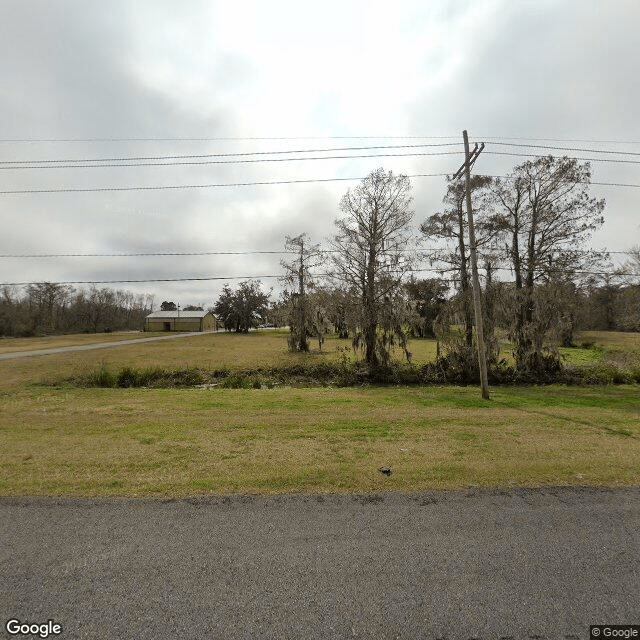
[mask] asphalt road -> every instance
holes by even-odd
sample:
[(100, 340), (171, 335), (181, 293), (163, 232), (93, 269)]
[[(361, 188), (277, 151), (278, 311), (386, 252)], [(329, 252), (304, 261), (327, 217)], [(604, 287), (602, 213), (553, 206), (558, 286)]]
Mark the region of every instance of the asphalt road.
[(192, 337), (212, 333), (208, 331), (205, 332), (172, 333), (168, 335), (142, 338), (137, 338), (106, 342), (94, 343), (79, 345), (14, 352), (0, 353), (0, 360), (7, 360), (55, 354), (115, 347), (147, 342), (188, 337)]
[(241, 497), (163, 501), (112, 499), (0, 499), (0, 610), (3, 638), (27, 637), (7, 634), (4, 623), (11, 618), (30, 623), (43, 623), (50, 619), (63, 627), (59, 638), (139, 639), (332, 638), (588, 639), (590, 624), (640, 624), (640, 489), (548, 489), (532, 490), (330, 496)]

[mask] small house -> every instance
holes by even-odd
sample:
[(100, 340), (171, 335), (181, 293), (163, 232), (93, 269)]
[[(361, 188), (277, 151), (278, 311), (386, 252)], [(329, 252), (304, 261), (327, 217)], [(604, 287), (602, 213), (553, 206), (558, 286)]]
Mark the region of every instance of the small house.
[(157, 311), (150, 314), (145, 318), (144, 325), (144, 331), (159, 331), (196, 332), (211, 331), (217, 329), (217, 323), (215, 318), (211, 312), (203, 311), (187, 311), (177, 310), (175, 311)]

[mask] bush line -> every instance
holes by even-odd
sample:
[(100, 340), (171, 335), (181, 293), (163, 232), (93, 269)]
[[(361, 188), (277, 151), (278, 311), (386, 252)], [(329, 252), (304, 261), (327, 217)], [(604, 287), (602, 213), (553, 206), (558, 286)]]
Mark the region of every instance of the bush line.
[[(170, 369), (159, 367), (138, 369), (126, 366), (115, 371), (103, 366), (92, 372), (79, 374), (65, 380), (64, 384), (79, 387), (130, 388), (184, 388), (202, 386), (216, 386), (222, 388), (270, 388), (281, 385), (308, 386), (333, 386), (344, 387), (370, 384), (387, 385), (437, 385), (446, 384), (459, 385), (480, 384), (477, 372), (451, 366), (445, 359), (436, 362), (419, 365), (404, 363), (394, 363), (390, 366), (373, 369), (368, 368), (362, 363), (302, 363), (285, 366), (236, 371), (227, 369), (207, 370), (189, 367)], [(536, 376), (519, 374), (513, 367), (502, 363), (492, 368), (489, 373), (489, 383), (496, 385), (564, 384), (579, 385), (631, 384), (640, 382), (640, 366), (630, 371), (606, 364), (567, 366)]]

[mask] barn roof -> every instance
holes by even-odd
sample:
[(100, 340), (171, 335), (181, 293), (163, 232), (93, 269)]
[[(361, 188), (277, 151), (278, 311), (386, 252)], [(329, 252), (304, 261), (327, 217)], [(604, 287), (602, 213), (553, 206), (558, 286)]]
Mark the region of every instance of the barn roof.
[(207, 311), (185, 311), (181, 310), (179, 311), (157, 311), (148, 315), (147, 318), (156, 319), (174, 319), (181, 318), (179, 319), (190, 318), (202, 318), (211, 313)]

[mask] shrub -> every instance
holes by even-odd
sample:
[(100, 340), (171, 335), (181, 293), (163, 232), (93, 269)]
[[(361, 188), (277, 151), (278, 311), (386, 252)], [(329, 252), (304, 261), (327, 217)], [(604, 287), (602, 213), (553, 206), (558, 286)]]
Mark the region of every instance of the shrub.
[(98, 370), (88, 374), (85, 386), (96, 387), (113, 387), (117, 386), (116, 381), (116, 376), (103, 363)]
[[(392, 362), (386, 365), (370, 366), (363, 362), (301, 362), (286, 366), (232, 372), (227, 369), (205, 371), (195, 368), (165, 369), (160, 367), (143, 369), (124, 366), (116, 374), (103, 364), (95, 371), (75, 377), (67, 381), (78, 386), (95, 387), (149, 387), (158, 388), (191, 387), (216, 380), (220, 388), (245, 389), (272, 388), (275, 384), (353, 386), (365, 384), (401, 385), (432, 384), (449, 384), (466, 385), (479, 383), (477, 364), (475, 370), (470, 367), (468, 358), (460, 358), (458, 352), (450, 352), (433, 362), (418, 366), (411, 363)], [(533, 384), (629, 384), (640, 381), (640, 366), (628, 369), (609, 363), (594, 363), (587, 365), (562, 366), (555, 357), (543, 357), (539, 359), (537, 373), (520, 371), (504, 360), (491, 363), (488, 372), (489, 382), (494, 385)]]
[(141, 376), (139, 376), (137, 371), (127, 366), (121, 369), (116, 378), (116, 386), (121, 388), (136, 387), (143, 386), (140, 381)]
[(245, 376), (240, 373), (232, 373), (222, 379), (218, 386), (221, 388), (227, 388), (236, 389), (247, 388), (247, 384)]

